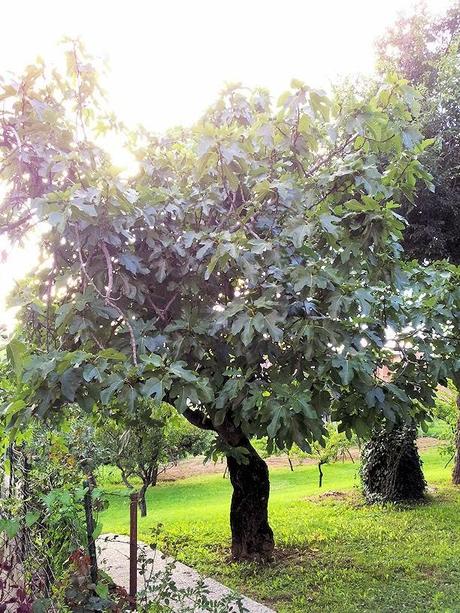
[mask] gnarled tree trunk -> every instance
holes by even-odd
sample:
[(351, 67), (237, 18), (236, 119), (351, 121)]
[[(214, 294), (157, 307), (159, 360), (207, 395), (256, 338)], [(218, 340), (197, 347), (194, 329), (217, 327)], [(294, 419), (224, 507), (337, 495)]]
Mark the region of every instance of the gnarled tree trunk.
[(457, 397), (457, 405), (459, 412), (457, 420), (456, 432), (455, 439), (455, 453), (454, 466), (452, 476), (452, 483), (456, 485), (460, 485), (460, 391)]
[(244, 439), (239, 446), (246, 448), (249, 452), (244, 456), (245, 464), (230, 456), (227, 459), (228, 468), (233, 489), (230, 514), (230, 521), (232, 536), (232, 555), (235, 560), (266, 560), (271, 558), (274, 550), (274, 541), (273, 532), (268, 523), (268, 505), (270, 486), (268, 468), (267, 464), (257, 453), (248, 440)]
[(116, 465), (119, 469), (120, 470), (120, 474), (123, 484), (129, 489), (133, 489), (133, 485), (130, 483), (127, 475), (124, 469), (120, 463), (116, 463)]
[(224, 444), (232, 448), (243, 448), (247, 451), (240, 462), (231, 455), (227, 455), (227, 465), (233, 490), (230, 513), (230, 521), (232, 537), (232, 555), (235, 560), (268, 560), (273, 556), (274, 542), (273, 532), (268, 522), (268, 504), (270, 488), (268, 467), (266, 463), (257, 453), (246, 436), (230, 419), (226, 418), (223, 424), (215, 426), (211, 420), (201, 412), (197, 410), (187, 409), (183, 414), (192, 424), (203, 429), (216, 432)]

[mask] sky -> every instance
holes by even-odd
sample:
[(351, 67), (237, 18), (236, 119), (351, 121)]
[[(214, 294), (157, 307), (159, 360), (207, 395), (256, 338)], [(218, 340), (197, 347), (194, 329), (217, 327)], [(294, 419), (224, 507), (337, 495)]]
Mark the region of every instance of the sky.
[[(298, 78), (315, 87), (323, 87), (343, 76), (372, 73), (375, 62), (374, 42), (397, 17), (399, 12), (412, 12), (413, 0), (231, 0), (129, 0), (18, 0), (6, 2), (2, 9), (2, 30), (0, 36), (0, 74), (19, 71), (39, 55), (51, 63), (61, 57), (58, 42), (65, 36), (79, 36), (91, 53), (108, 61), (109, 73), (103, 81), (112, 109), (129, 125), (140, 123), (155, 131), (162, 131), (174, 125), (193, 123), (212, 101), (226, 82), (242, 82), (245, 86), (265, 86), (276, 96), (287, 88), (292, 78)], [(11, 318), (3, 310), (5, 294), (36, 258), (34, 247), (30, 245), (26, 250), (10, 252), (6, 263), (0, 265), (0, 321)], [(449, 0), (426, 0), (427, 8), (439, 13), (449, 4)]]

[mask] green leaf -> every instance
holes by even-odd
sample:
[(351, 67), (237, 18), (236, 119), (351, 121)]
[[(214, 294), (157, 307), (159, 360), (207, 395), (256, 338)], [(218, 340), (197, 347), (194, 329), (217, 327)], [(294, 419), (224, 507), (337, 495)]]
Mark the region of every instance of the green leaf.
[(20, 524), (19, 520), (11, 519), (0, 519), (0, 533), (4, 531), (9, 539), (13, 539), (18, 533), (20, 528)]
[(112, 348), (108, 348), (101, 351), (100, 351), (98, 355), (103, 358), (107, 358), (108, 359), (118, 361), (125, 361), (127, 358), (125, 354)]
[(295, 247), (298, 248), (302, 247), (305, 237), (309, 231), (309, 227), (305, 224), (300, 224), (293, 229), (291, 233), (291, 239)]
[(241, 334), (241, 339), (244, 345), (247, 346), (250, 344), (253, 338), (254, 334), (254, 328), (251, 322), (252, 321), (247, 321), (245, 325)]
[(303, 392), (294, 396), (292, 400), (293, 406), (296, 409), (300, 409), (300, 412), (308, 418), (313, 420), (317, 420), (318, 416), (312, 407), (307, 397)]
[(186, 362), (179, 361), (171, 364), (169, 368), (169, 372), (175, 376), (180, 378), (188, 382), (193, 382), (197, 380), (198, 376), (191, 371), (183, 367), (186, 366)]
[(144, 274), (148, 274), (150, 272), (148, 268), (143, 265), (139, 257), (133, 254), (129, 253), (124, 253), (118, 258), (121, 265), (125, 267), (127, 270), (135, 275), (138, 273)]
[(0, 413), (4, 418), (7, 426), (9, 424), (14, 416), (21, 411), (27, 406), (23, 399), (19, 399), (7, 404), (5, 407), (1, 407), (2, 409)]
[(75, 395), (77, 390), (81, 383), (81, 381), (79, 369), (72, 367), (66, 370), (63, 374), (60, 379), (61, 385), (61, 389), (64, 397), (71, 402), (75, 402)]
[(8, 344), (6, 349), (8, 360), (12, 363), (17, 379), (20, 380), (24, 367), (26, 353), (27, 353), (25, 344), (17, 339), (13, 338)]
[(324, 214), (319, 217), (322, 226), (328, 233), (332, 235), (336, 238), (338, 237), (339, 229), (335, 224), (340, 223), (340, 219), (333, 215), (328, 214)]
[(283, 330), (276, 325), (278, 319), (276, 313), (271, 313), (265, 317), (266, 326), (269, 333), (274, 342), (278, 342), (282, 339), (283, 335)]
[(339, 374), (343, 385), (348, 385), (353, 378), (353, 368), (350, 360), (340, 356), (333, 359), (332, 362), (333, 365), (339, 368)]
[(281, 417), (285, 409), (281, 406), (277, 406), (272, 414), (272, 418), (269, 424), (266, 429), (267, 431), (267, 435), (271, 438), (275, 437), (280, 427), (281, 423)]
[(95, 217), (97, 216), (97, 212), (96, 207), (92, 204), (87, 204), (83, 203), (75, 204), (75, 202), (71, 204), (86, 215), (90, 216), (91, 217)]
[(96, 593), (99, 597), (104, 599), (108, 598), (109, 592), (109, 588), (107, 584), (98, 582), (95, 586), (94, 589)]
[(114, 375), (108, 378), (111, 381), (110, 385), (103, 389), (100, 393), (100, 398), (103, 405), (108, 405), (116, 391), (117, 391), (122, 387), (124, 382), (122, 378), (117, 375)]
[(38, 512), (28, 512), (25, 517), (25, 523), (28, 528), (29, 528), (37, 522), (40, 517), (40, 513)]
[(156, 377), (152, 377), (147, 379), (141, 390), (142, 395), (149, 397), (153, 397), (157, 400), (162, 400), (164, 393), (164, 387), (163, 380), (159, 379)]
[(91, 364), (89, 364), (84, 367), (83, 372), (83, 379), (87, 382), (89, 382), (95, 379), (99, 380), (97, 381), (102, 381), (102, 377), (97, 367), (96, 367)]
[(32, 613), (48, 613), (51, 609), (53, 605), (53, 603), (51, 599), (47, 598), (41, 598), (39, 599), (34, 601), (32, 605)]
[(383, 390), (379, 387), (374, 387), (366, 393), (366, 397), (365, 397), (367, 405), (371, 408), (376, 406), (376, 402), (382, 404), (385, 400), (385, 395)]

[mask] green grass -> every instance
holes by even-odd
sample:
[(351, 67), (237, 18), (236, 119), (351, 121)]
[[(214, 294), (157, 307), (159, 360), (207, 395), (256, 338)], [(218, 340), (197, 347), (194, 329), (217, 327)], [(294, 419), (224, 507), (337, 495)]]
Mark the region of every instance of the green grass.
[[(160, 547), (201, 571), (246, 594), (273, 607), (280, 613), (327, 612), (378, 612), (411, 611), (460, 612), (460, 493), (450, 485), (450, 468), (444, 468), (445, 459), (435, 447), (423, 453), (425, 474), (430, 487), (429, 503), (412, 506), (365, 506), (358, 491), (357, 464), (339, 463), (324, 467), (325, 476), (322, 491), (317, 486), (317, 468), (311, 465), (297, 468), (293, 473), (286, 469), (271, 470), (270, 521), (275, 533), (277, 550), (274, 563), (267, 565), (230, 563), (228, 517), (231, 488), (229, 481), (218, 475), (201, 476), (159, 485), (148, 493), (149, 515), (139, 520), (139, 537), (150, 543), (152, 539), (152, 529), (160, 523), (164, 525), (159, 540)], [(128, 533), (128, 499), (114, 494), (109, 510), (102, 515), (104, 532)], [(323, 496), (327, 492), (336, 492), (336, 495)]]

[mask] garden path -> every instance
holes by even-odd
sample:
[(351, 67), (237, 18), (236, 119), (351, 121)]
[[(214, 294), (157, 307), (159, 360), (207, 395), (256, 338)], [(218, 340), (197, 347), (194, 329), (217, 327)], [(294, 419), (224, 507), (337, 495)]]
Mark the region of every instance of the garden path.
[[(167, 565), (174, 562), (174, 568), (172, 572), (172, 578), (177, 587), (181, 589), (192, 588), (197, 585), (198, 581), (203, 579), (209, 593), (209, 598), (213, 600), (219, 600), (232, 593), (232, 590), (213, 579), (202, 577), (197, 571), (186, 565), (176, 561), (172, 557), (163, 555), (159, 550), (153, 550), (144, 543), (139, 542), (140, 558), (145, 551), (145, 558), (151, 560), (145, 566), (145, 575), (138, 574), (138, 591), (144, 589), (144, 576), (148, 577), (155, 573), (164, 571)], [(99, 562), (102, 569), (110, 575), (114, 582), (128, 590), (129, 586), (129, 538), (123, 535), (103, 534), (97, 539), (97, 544), (100, 549)], [(246, 613), (276, 613), (275, 611), (242, 595), (242, 602)], [(183, 610), (183, 604), (177, 603), (170, 603), (171, 609), (179, 612)], [(228, 613), (236, 613), (237, 607), (228, 608)], [(197, 608), (195, 613), (200, 613), (204, 609)], [(191, 600), (186, 604), (190, 606)]]

